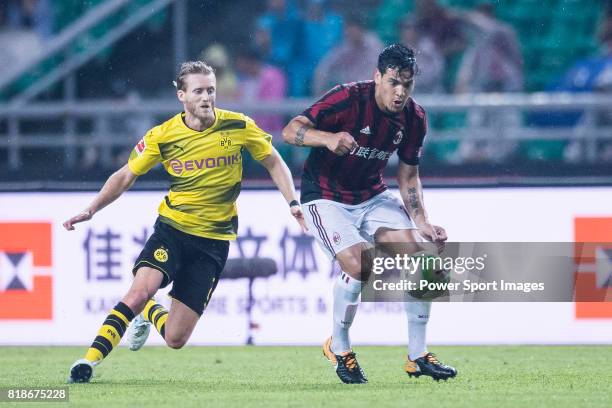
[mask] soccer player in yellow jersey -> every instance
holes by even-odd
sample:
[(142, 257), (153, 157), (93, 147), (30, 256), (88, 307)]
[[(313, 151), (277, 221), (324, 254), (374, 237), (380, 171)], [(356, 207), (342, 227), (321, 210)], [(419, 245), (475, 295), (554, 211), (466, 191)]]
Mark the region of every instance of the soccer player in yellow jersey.
[[(229, 241), (235, 239), (238, 227), (236, 201), (240, 191), (242, 175), (242, 149), (246, 148), (252, 156), (268, 170), (272, 179), (288, 203), (291, 214), (305, 231), (303, 215), (297, 199), (290, 171), (271, 143), (271, 136), (257, 127), (253, 120), (243, 114), (215, 108), (216, 79), (213, 70), (201, 60), (183, 63), (175, 83), (178, 98), (185, 110), (164, 123), (149, 130), (134, 148), (127, 164), (110, 176), (98, 194), (86, 209), (63, 224), (67, 230), (73, 230), (75, 224), (91, 219), (94, 214), (115, 200), (134, 183), (138, 176), (143, 175), (159, 162), (172, 177), (171, 189), (160, 205), (155, 230), (137, 259), (133, 268), (134, 278), (131, 288), (108, 315), (84, 358), (76, 361), (70, 369), (70, 382), (88, 382), (92, 376), (94, 367), (102, 361), (118, 343), (132, 320), (128, 337), (131, 350), (137, 350), (143, 345), (152, 323), (171, 348), (180, 348), (186, 343), (205, 308), (217, 284), (228, 255)], [(155, 292), (172, 283), (170, 311), (153, 300)]]

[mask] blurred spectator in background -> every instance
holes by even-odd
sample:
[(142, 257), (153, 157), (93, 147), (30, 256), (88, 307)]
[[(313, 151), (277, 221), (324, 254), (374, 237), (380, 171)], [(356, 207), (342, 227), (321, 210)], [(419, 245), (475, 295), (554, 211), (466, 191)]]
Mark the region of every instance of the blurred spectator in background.
[(328, 0), (306, 0), (303, 20), (301, 24), (301, 31), (297, 57), (289, 70), (290, 96), (306, 96), (311, 94), (311, 79), (317, 65), (326, 54), (342, 40), (343, 30), (343, 20), (341, 16), (329, 9)]
[(512, 92), (523, 91), (523, 61), (516, 32), (511, 26), (495, 19), (489, 5), (485, 4), (473, 11), (463, 15), (465, 26), (470, 34), (470, 46), (464, 54), (462, 60), (456, 80), (455, 93), (502, 92)]
[(313, 89), (314, 95), (320, 95), (330, 88), (338, 84), (371, 79), (374, 71), (371, 66), (376, 66), (378, 56), (384, 46), (375, 34), (367, 30), (363, 17), (357, 14), (353, 14), (346, 18), (343, 42), (327, 54), (316, 68), (313, 83)]
[(599, 91), (598, 92), (612, 92), (612, 23), (609, 23), (604, 20), (599, 36), (600, 46), (600, 51), (598, 55), (577, 61), (563, 77), (551, 86), (549, 90), (558, 91), (585, 92)]
[(216, 77), (217, 95), (218, 100), (222, 102), (236, 99), (238, 95), (238, 79), (229, 60), (229, 57), (226, 48), (220, 44), (214, 43), (206, 48), (200, 55), (200, 59), (204, 61), (214, 69)]
[(298, 39), (300, 28), (300, 21), (298, 17), (298, 13), (293, 0), (267, 0), (267, 10), (256, 20), (255, 25), (254, 45), (264, 60), (269, 63), (276, 65), (285, 69), (290, 66), (296, 52)]
[[(238, 74), (238, 93), (241, 101), (254, 103), (272, 101), (282, 101), (286, 96), (286, 79), (285, 75), (279, 68), (266, 64), (261, 57), (258, 51), (252, 48), (248, 48), (240, 51), (236, 56), (235, 62)], [(282, 115), (266, 114), (257, 114), (252, 116), (259, 126), (274, 136), (274, 142), (280, 141), (280, 133), (284, 126), (284, 119)]]
[(428, 94), (439, 93), (443, 91), (443, 79), (445, 64), (444, 58), (438, 47), (435, 43), (432, 38), (418, 32), (415, 19), (411, 16), (407, 16), (400, 22), (400, 42), (404, 45), (411, 47), (417, 51), (416, 57), (419, 69), (414, 91), (415, 94)]
[[(523, 61), (516, 33), (512, 27), (496, 19), (490, 4), (483, 4), (473, 11), (461, 15), (469, 40), (469, 46), (462, 58), (458, 72), (455, 87), (455, 93), (519, 92), (523, 90)], [(468, 139), (460, 143), (458, 152), (460, 161), (476, 162), (480, 161), (501, 162), (508, 158), (516, 149), (518, 144), (504, 137), (502, 142), (498, 139), (474, 141)], [(480, 109), (473, 109), (468, 112), (467, 118), (469, 126), (474, 128), (485, 127), (502, 131), (518, 127), (521, 122), (521, 113), (515, 109), (508, 109), (501, 113), (493, 113)]]
[(51, 37), (53, 30), (53, 25), (51, 5), (49, 0), (7, 0), (7, 18), (10, 27), (17, 29), (22, 29), (33, 30), (43, 41)]
[[(600, 49), (598, 55), (580, 60), (556, 83), (549, 89), (553, 91), (612, 93), (612, 16), (608, 16), (602, 23), (599, 33)], [(538, 124), (543, 124), (549, 126), (572, 126), (585, 121), (584, 125), (612, 126), (612, 114), (610, 107), (600, 110), (593, 116), (587, 116), (582, 112), (550, 112), (540, 116), (532, 115), (532, 119), (535, 118)], [(588, 152), (582, 143), (578, 141), (569, 144), (563, 154), (566, 161), (575, 162), (582, 161), (585, 157), (591, 160), (607, 161), (612, 160), (612, 146), (611, 142), (605, 142)]]
[(420, 35), (426, 36), (432, 39), (438, 47), (443, 55), (447, 59), (460, 52), (465, 48), (465, 40), (462, 29), (463, 24), (460, 18), (450, 10), (439, 5), (437, 0), (415, 0), (415, 11), (416, 27)]
[(4, 22), (0, 27), (0, 73), (25, 63), (42, 51), (43, 41), (51, 35), (52, 29), (51, 11), (47, 0), (3, 0), (0, 13)]
[[(603, 21), (599, 34), (601, 46), (601, 67), (596, 77), (594, 89), (597, 92), (612, 94), (612, 2), (610, 2), (608, 8), (606, 17)], [(612, 126), (612, 112), (609, 106), (607, 110), (601, 110), (598, 119), (599, 124), (605, 126)], [(612, 144), (608, 144), (604, 160), (608, 160), (612, 161)]]

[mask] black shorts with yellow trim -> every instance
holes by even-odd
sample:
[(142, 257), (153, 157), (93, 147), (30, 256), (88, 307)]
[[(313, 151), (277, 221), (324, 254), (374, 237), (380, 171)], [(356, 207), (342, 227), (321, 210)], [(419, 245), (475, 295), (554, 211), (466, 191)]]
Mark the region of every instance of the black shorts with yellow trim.
[(133, 273), (143, 266), (147, 266), (161, 271), (164, 276), (160, 287), (163, 288), (172, 283), (173, 285), (169, 295), (201, 315), (206, 307), (216, 287), (221, 273), (226, 263), (229, 249), (229, 242), (224, 240), (218, 240), (201, 237), (185, 233), (165, 223), (158, 218), (155, 224), (155, 231), (147, 241), (142, 251), (134, 264)]

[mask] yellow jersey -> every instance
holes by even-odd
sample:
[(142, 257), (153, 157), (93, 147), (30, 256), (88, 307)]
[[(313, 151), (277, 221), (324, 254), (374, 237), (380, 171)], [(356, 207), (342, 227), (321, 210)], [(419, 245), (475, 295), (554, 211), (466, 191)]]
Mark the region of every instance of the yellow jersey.
[(259, 128), (252, 119), (243, 114), (215, 108), (215, 120), (212, 126), (201, 132), (188, 128), (184, 121), (184, 113), (180, 113), (164, 123), (149, 130), (131, 152), (128, 162), (129, 169), (136, 175), (143, 175), (158, 163), (162, 163), (171, 178), (170, 190), (158, 208), (160, 221), (186, 233), (208, 238), (224, 240), (232, 240), (236, 238), (238, 223), (236, 200), (241, 189), (242, 171), (242, 149), (246, 148), (255, 160), (261, 160), (272, 153), (271, 136)]

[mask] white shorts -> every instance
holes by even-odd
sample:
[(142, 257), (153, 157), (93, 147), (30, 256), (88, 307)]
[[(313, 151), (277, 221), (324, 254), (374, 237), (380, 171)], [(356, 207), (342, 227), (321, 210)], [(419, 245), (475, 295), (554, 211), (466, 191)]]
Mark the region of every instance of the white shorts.
[(398, 230), (407, 229), (416, 229), (415, 225), (406, 212), (403, 204), (394, 194), (387, 190), (364, 202), (356, 205), (350, 205), (324, 199), (314, 200), (305, 204), (303, 208), (305, 221), (309, 229), (330, 259), (334, 259), (337, 253), (353, 245), (360, 243), (373, 243), (374, 235), (379, 228), (386, 228)]

